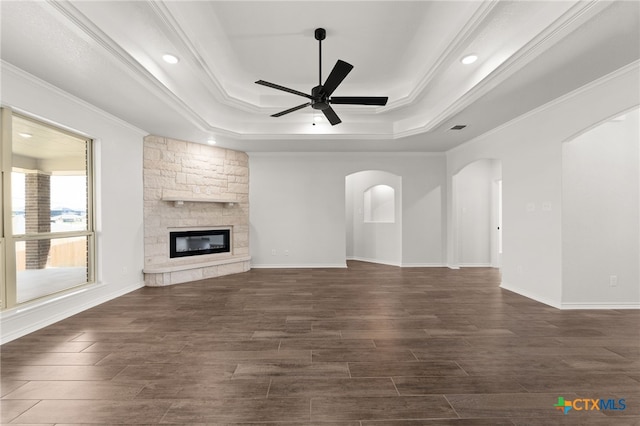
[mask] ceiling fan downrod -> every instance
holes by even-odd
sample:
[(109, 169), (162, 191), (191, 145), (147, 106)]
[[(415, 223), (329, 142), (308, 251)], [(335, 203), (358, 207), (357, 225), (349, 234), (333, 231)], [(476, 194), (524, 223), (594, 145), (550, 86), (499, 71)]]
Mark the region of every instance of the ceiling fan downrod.
[(326, 30), (323, 28), (317, 28), (315, 31), (315, 39), (319, 41), (319, 80), (318, 85), (321, 86), (322, 84), (322, 42), (326, 37)]

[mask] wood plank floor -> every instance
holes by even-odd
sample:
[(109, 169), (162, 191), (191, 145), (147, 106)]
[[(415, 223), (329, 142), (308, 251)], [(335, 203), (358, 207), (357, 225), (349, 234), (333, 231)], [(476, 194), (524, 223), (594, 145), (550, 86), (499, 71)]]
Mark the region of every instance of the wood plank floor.
[[(563, 424), (640, 425), (640, 311), (610, 310), (561, 311), (500, 289), (497, 269), (401, 268), (350, 261), (348, 269), (251, 270), (247, 273), (162, 288), (144, 288), (1, 346), (1, 424), (271, 424), (345, 426), (490, 425), (548, 425)], [(566, 415), (553, 407), (559, 399), (625, 399), (626, 410), (570, 410)]]

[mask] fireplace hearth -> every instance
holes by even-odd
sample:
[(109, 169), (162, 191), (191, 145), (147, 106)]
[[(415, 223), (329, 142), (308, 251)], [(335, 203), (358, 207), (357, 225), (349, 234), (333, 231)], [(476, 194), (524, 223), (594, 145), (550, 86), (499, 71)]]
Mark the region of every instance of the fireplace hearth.
[(214, 229), (212, 230), (178, 231), (170, 232), (169, 247), (170, 245), (170, 258), (175, 258), (204, 255), (218, 253), (227, 253), (231, 252), (231, 241), (229, 229)]

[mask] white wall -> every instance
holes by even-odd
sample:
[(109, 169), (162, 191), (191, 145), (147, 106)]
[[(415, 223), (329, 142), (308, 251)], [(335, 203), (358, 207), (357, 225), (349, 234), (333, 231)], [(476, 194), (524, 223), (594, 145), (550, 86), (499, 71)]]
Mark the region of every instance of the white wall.
[[(346, 177), (346, 210), (352, 213), (346, 217), (346, 233), (349, 237), (346, 243), (346, 253), (347, 259), (359, 260), (400, 266), (402, 262), (402, 181), (401, 177), (387, 172), (370, 170), (355, 173)], [(365, 197), (364, 193), (375, 185), (386, 185), (394, 190), (394, 205), (390, 206), (394, 213), (394, 221), (387, 223), (377, 223), (365, 220)]]
[(442, 265), (444, 261), (443, 242), (444, 235), (443, 188), (445, 184), (445, 161), (442, 155), (410, 153), (250, 153), (250, 210), (252, 267), (276, 267), (281, 266), (300, 267), (313, 266), (344, 267), (346, 256), (346, 226), (345, 179), (347, 175), (364, 170), (381, 170), (402, 177), (402, 264), (406, 266)]
[[(503, 287), (555, 306), (562, 306), (563, 263), (562, 256), (562, 142), (597, 123), (635, 107), (639, 102), (638, 64), (634, 64), (533, 112), (527, 114), (448, 153), (445, 158), (441, 155), (378, 153), (274, 154), (250, 153), (251, 252), (254, 266), (345, 266), (346, 249), (345, 200), (345, 176), (363, 170), (384, 170), (402, 177), (402, 266), (442, 265), (450, 254), (455, 232), (444, 233), (446, 223), (452, 223), (452, 193), (447, 184), (464, 166), (478, 159), (493, 158), (502, 160), (504, 234)], [(96, 139), (98, 281), (96, 285), (56, 298), (37, 302), (1, 313), (3, 343), (142, 286), (143, 249), (142, 131), (131, 126), (9, 65), (2, 63), (2, 104), (18, 111), (44, 119)], [(621, 271), (618, 284), (628, 295), (630, 304), (640, 305), (637, 294), (626, 283), (626, 275)], [(569, 302), (590, 303), (594, 301), (577, 299), (577, 293), (569, 285), (565, 294)], [(639, 189), (635, 195), (635, 206), (640, 195)]]
[[(447, 153), (448, 173), (450, 179), (466, 165), (478, 159), (493, 158), (501, 160), (503, 183), (503, 226), (502, 287), (554, 306), (562, 307), (562, 215), (561, 211), (562, 191), (562, 142), (595, 124), (638, 105), (640, 89), (638, 63), (633, 64), (529, 113)], [(448, 255), (451, 262), (455, 233), (450, 229), (448, 236)], [(452, 192), (447, 195), (449, 207), (453, 204)]]
[(1, 313), (3, 343), (135, 289), (143, 285), (143, 225), (142, 140), (144, 132), (50, 85), (7, 64), (2, 63), (2, 105), (49, 122), (95, 139), (95, 154), (97, 238), (97, 284), (65, 294), (65, 297), (55, 297), (19, 306)]
[(493, 186), (495, 181), (500, 178), (500, 172), (499, 161), (486, 159), (482, 159), (473, 162), (462, 169), (456, 176), (457, 184), (455, 194), (457, 201), (454, 214), (458, 231), (457, 236), (458, 265), (463, 267), (467, 266), (492, 266), (493, 246), (492, 241), (495, 235), (495, 200), (493, 192)]
[[(563, 240), (562, 252), (563, 258), (563, 306), (576, 305), (612, 306), (636, 305), (640, 299), (640, 229), (638, 219), (640, 215), (638, 195), (640, 180), (640, 111), (636, 109), (616, 120), (609, 121), (563, 144), (563, 201), (562, 218)], [(611, 275), (617, 276), (617, 286), (610, 286)]]

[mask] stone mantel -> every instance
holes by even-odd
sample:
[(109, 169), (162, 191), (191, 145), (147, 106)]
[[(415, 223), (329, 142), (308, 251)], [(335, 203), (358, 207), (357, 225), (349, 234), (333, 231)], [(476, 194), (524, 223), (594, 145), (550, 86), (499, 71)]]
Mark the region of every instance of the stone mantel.
[(162, 200), (164, 201), (173, 202), (175, 207), (182, 207), (185, 202), (204, 203), (211, 203), (222, 204), (228, 207), (232, 207), (239, 202), (234, 198), (215, 196), (206, 196), (185, 192), (163, 191)]
[(228, 207), (232, 207), (238, 202), (236, 201), (217, 199), (213, 198), (209, 199), (205, 198), (198, 198), (176, 197), (163, 197), (162, 200), (165, 201), (173, 202), (175, 207), (182, 207), (185, 202), (204, 203), (211, 203), (222, 204)]

